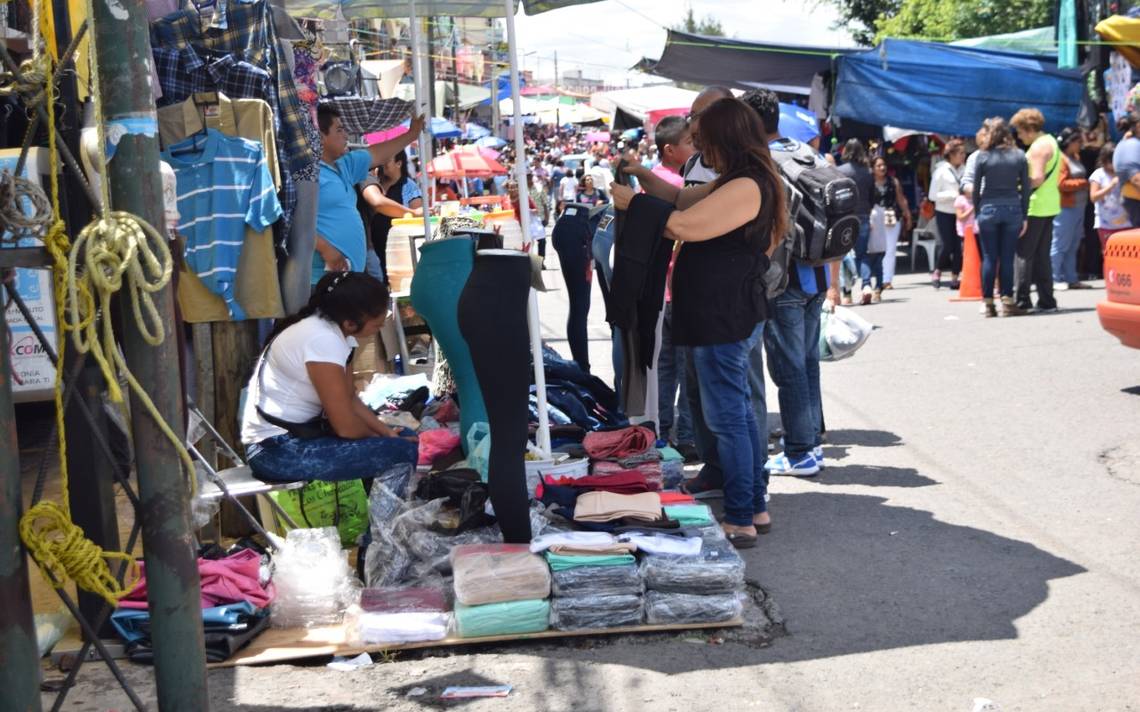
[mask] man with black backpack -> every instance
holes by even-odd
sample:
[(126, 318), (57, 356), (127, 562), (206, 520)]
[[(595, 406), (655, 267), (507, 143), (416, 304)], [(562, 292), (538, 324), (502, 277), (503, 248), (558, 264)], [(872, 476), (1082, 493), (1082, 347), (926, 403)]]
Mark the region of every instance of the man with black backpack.
[(769, 297), (769, 319), (764, 336), (769, 372), (779, 391), (778, 396), (784, 431), (784, 453), (768, 460), (766, 468), (772, 475), (813, 476), (822, 468), (821, 434), (823, 423), (819, 363), (821, 313), (825, 298), (833, 305), (839, 303), (839, 262), (853, 244), (859, 226), (854, 214), (854, 185), (806, 144), (779, 136), (779, 100), (773, 92), (763, 89), (748, 92), (742, 97), (760, 116), (769, 137), (769, 148), (784, 177), (790, 199), (791, 229), (775, 252), (766, 281)]

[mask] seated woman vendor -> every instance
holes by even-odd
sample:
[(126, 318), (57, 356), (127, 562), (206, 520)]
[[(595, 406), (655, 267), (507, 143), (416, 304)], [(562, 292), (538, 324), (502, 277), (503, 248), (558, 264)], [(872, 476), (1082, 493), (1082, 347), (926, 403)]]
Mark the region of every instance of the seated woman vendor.
[(374, 338), (385, 320), (389, 301), (389, 290), (378, 280), (361, 272), (332, 272), (321, 277), (306, 308), (279, 323), (271, 335), (249, 382), (242, 420), (241, 436), (253, 474), (264, 481), (322, 480), (331, 481), (371, 478), (401, 463), (416, 465), (418, 447), (414, 436), (402, 436), (383, 423), (357, 396), (348, 364), (358, 339)]

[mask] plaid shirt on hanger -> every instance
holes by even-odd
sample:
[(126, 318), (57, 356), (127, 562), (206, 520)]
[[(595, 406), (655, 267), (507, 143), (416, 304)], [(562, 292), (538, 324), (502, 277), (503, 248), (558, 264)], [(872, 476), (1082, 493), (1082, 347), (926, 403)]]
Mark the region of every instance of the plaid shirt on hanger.
[(336, 97), (321, 100), (321, 103), (334, 106), (340, 114), (342, 124), (349, 133), (361, 134), (385, 130), (399, 124), (411, 113), (414, 103), (400, 99), (367, 99), (359, 97)]
[(235, 3), (226, 8), (225, 27), (213, 26), (202, 29), (200, 16), (194, 11), (180, 11), (157, 20), (151, 24), (152, 47), (181, 50), (186, 47), (195, 48), (200, 53), (233, 54), (258, 68), (262, 68), (270, 75), (269, 96), (265, 98), (275, 110), (283, 164), (291, 171), (301, 171), (316, 163), (320, 154), (320, 148), (311, 144), (312, 122), (307, 111), (297, 97), (295, 83), (287, 65), (278, 61), (278, 38), (266, 0), (259, 0), (251, 4)]

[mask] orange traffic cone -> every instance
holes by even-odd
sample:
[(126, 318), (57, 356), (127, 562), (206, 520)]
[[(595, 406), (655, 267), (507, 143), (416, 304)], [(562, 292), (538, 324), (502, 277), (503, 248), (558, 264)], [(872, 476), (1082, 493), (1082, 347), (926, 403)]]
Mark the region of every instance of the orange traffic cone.
[(963, 240), (963, 267), (960, 276), (960, 287), (958, 296), (951, 297), (951, 301), (977, 301), (982, 299), (981, 270), (981, 259), (978, 248), (974, 227), (967, 226)]

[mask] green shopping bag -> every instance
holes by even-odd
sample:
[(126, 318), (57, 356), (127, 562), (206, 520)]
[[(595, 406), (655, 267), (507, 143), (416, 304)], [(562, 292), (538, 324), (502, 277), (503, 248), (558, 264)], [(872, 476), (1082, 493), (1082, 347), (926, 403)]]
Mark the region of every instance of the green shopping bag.
[(283, 510), (301, 527), (310, 528), (335, 527), (339, 531), (342, 547), (349, 548), (356, 546), (359, 538), (367, 529), (369, 521), (367, 496), (363, 484), (359, 479), (337, 482), (314, 481), (297, 490), (277, 491), (269, 493)]

